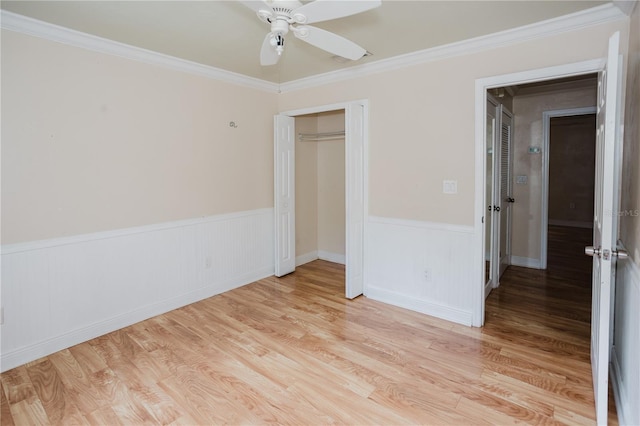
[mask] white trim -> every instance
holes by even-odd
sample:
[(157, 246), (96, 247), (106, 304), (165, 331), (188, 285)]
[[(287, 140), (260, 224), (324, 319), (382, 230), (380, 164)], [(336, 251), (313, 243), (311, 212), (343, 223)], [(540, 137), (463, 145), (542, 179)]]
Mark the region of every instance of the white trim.
[(78, 329), (69, 332), (13, 351), (2, 353), (1, 362), (1, 371), (3, 372), (31, 361), (122, 328), (170, 311), (254, 282), (273, 275), (273, 268), (266, 268), (204, 287), (168, 300), (142, 307), (118, 316)]
[(4, 10), (0, 10), (0, 26), (4, 29), (88, 50), (111, 55), (158, 66), (250, 88), (278, 94), (279, 85), (275, 83), (179, 58), (107, 39), (38, 20)]
[(613, 0), (613, 4), (621, 10), (625, 15), (630, 16), (632, 13), (638, 2), (638, 0)]
[(548, 221), (548, 225), (559, 226), (571, 227), (582, 228), (593, 228), (593, 222), (574, 221), (564, 220), (557, 220), (551, 219), (549, 220)]
[(325, 261), (346, 265), (346, 256), (343, 254), (339, 254), (321, 250), (319, 250), (318, 253), (318, 258)]
[(375, 223), (400, 226), (405, 226), (438, 231), (452, 232), (456, 232), (468, 234), (473, 234), (474, 230), (473, 226), (458, 225), (436, 222), (430, 222), (413, 220), (383, 217), (369, 216), (368, 221), (371, 223)]
[[(639, 391), (638, 387), (633, 385), (633, 380), (640, 380), (640, 376), (635, 378), (623, 376), (619, 360), (621, 356), (617, 353), (615, 342), (611, 350), (611, 367), (610, 372), (618, 421), (619, 425), (629, 425), (637, 423), (639, 408), (633, 402), (634, 396), (637, 401), (637, 395), (629, 395), (628, 389)], [(635, 287), (635, 292), (640, 292), (640, 266), (633, 261), (634, 260), (630, 258), (623, 262), (624, 270), (622, 274), (625, 278), (625, 283), (616, 282), (616, 286), (625, 285), (631, 287)], [(629, 354), (630, 357), (637, 356), (637, 352)], [(634, 301), (629, 304), (633, 305)], [(622, 264), (618, 263), (618, 267)], [(618, 277), (622, 275), (618, 273)]]
[(531, 258), (516, 256), (511, 255), (511, 265), (515, 266), (522, 267), (537, 269), (542, 269), (540, 260)]
[(282, 93), (315, 87), (337, 82), (400, 69), (411, 66), (458, 56), (462, 56), (496, 48), (506, 46), (577, 30), (585, 27), (628, 18), (618, 7), (611, 4), (605, 4), (590, 9), (512, 29), (431, 48), (330, 72), (283, 83), (280, 88)]
[(618, 418), (618, 424), (623, 425), (632, 424), (626, 419), (628, 409), (626, 404), (623, 402), (629, 401), (628, 396), (623, 385), (623, 378), (616, 351), (616, 346), (614, 345), (611, 352), (611, 371), (610, 371), (616, 411)]
[(472, 324), (472, 312), (466, 311), (446, 305), (418, 299), (381, 288), (368, 285), (366, 291), (366, 297), (385, 303), (411, 310), (432, 316), (468, 326)]
[(295, 262), (296, 267), (306, 264), (319, 259), (318, 252), (319, 251), (313, 251), (296, 257)]
[(477, 281), (473, 284), (473, 326), (480, 326), (484, 324), (485, 303), (484, 294), (484, 288), (485, 254), (483, 237), (484, 195), (486, 185), (484, 173), (484, 165), (485, 155), (484, 148), (487, 89), (499, 87), (561, 78), (598, 72), (603, 69), (606, 62), (605, 58), (520, 72), (475, 79), (475, 134), (474, 138), (475, 144), (474, 233), (474, 271), (473, 275)]
[(225, 214), (215, 215), (198, 218), (188, 219), (149, 225), (76, 235), (67, 237), (63, 237), (19, 243), (4, 245), (0, 246), (0, 254), (3, 255), (67, 245), (112, 238), (117, 238), (135, 234), (152, 232), (192, 226), (205, 223), (229, 220), (244, 217), (268, 214), (272, 214), (274, 208), (263, 208), (261, 209), (251, 210)]
[[(543, 111), (542, 123), (543, 125), (543, 144), (542, 148), (543, 152), (542, 165), (542, 184), (541, 207), (540, 262), (541, 269), (546, 269), (547, 265), (548, 227), (549, 222), (548, 215), (549, 191), (549, 170), (550, 130), (550, 122), (551, 118), (596, 114), (597, 110), (594, 105), (589, 107), (585, 107)], [(588, 227), (592, 227), (594, 223), (590, 223)]]

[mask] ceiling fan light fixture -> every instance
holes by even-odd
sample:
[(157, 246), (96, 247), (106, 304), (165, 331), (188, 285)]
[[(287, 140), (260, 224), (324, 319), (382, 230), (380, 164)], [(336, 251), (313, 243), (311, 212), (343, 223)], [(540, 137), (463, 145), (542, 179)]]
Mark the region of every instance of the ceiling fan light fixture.
[(284, 48), (285, 40), (284, 36), (280, 33), (276, 33), (271, 37), (270, 42), (271, 46), (275, 48), (276, 51), (279, 56), (283, 53)]

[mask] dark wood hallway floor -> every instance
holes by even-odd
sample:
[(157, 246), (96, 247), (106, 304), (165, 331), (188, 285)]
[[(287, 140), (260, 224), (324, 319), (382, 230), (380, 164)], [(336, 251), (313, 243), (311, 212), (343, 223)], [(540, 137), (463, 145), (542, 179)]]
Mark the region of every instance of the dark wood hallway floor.
[[(566, 380), (584, 387), (585, 391), (581, 396), (593, 404), (593, 395), (587, 391), (592, 385), (590, 375), (585, 374), (590, 370), (591, 275), (592, 259), (584, 254), (584, 247), (592, 243), (592, 229), (550, 226), (548, 237), (548, 266), (546, 270), (540, 270), (510, 266), (502, 277), (500, 287), (492, 291), (486, 301), (486, 313), (483, 334), (509, 340), (520, 345), (522, 350), (530, 351), (531, 356), (541, 361), (547, 359), (551, 362), (561, 364), (569, 371), (573, 370), (583, 378), (578, 380), (573, 374), (566, 374)], [(610, 389), (609, 412), (609, 424), (617, 424), (614, 401)], [(550, 378), (532, 385), (551, 389), (555, 386)], [(583, 419), (585, 423), (594, 421)]]

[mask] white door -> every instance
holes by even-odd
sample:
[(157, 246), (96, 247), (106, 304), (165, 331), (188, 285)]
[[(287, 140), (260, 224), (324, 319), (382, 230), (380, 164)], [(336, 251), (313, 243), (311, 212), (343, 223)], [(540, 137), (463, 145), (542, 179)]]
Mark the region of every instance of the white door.
[(351, 299), (363, 294), (364, 286), (363, 268), (364, 258), (364, 244), (363, 240), (364, 226), (364, 110), (362, 104), (349, 104), (345, 110), (346, 128), (345, 139), (346, 195), (346, 278), (345, 293), (346, 297)]
[(500, 197), (499, 204), (500, 208), (499, 213), (500, 218), (499, 243), (499, 279), (510, 264), (511, 248), (511, 228), (512, 206), (514, 200), (512, 197), (511, 148), (512, 144), (512, 114), (501, 105), (500, 136)]
[(486, 209), (484, 219), (484, 257), (485, 283), (484, 294), (486, 298), (494, 287), (497, 281), (496, 276), (496, 237), (498, 205), (495, 201), (497, 191), (495, 173), (497, 162), (495, 158), (497, 127), (498, 122), (497, 118), (498, 104), (493, 97), (487, 94), (485, 140), (485, 192), (484, 197)]
[(279, 277), (295, 271), (295, 150), (295, 118), (283, 115), (276, 115), (274, 119), (274, 191), (275, 243), (275, 275)]
[(597, 123), (596, 138), (596, 167), (593, 247), (586, 247), (585, 252), (593, 256), (591, 338), (591, 360), (597, 421), (599, 425), (607, 423), (609, 355), (611, 344), (611, 306), (613, 289), (615, 285), (615, 269), (617, 233), (617, 216), (615, 212), (619, 209), (618, 176), (619, 166), (616, 162), (617, 152), (620, 148), (620, 113), (619, 108), (620, 84), (619, 33), (615, 33), (609, 40), (609, 50), (605, 70), (599, 74), (598, 85)]

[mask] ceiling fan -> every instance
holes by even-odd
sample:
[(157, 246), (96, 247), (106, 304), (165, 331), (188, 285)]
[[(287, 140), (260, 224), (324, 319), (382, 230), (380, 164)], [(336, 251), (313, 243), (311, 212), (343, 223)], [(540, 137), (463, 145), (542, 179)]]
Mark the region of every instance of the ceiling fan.
[(353, 1), (317, 0), (303, 4), (297, 0), (240, 0), (243, 4), (256, 12), (258, 17), (264, 22), (270, 24), (271, 29), (264, 39), (260, 53), (260, 63), (264, 66), (276, 64), (284, 50), (285, 37), (290, 31), (297, 38), (340, 57), (352, 60), (357, 60), (361, 58), (367, 53), (366, 49), (347, 39), (331, 32), (306, 24), (330, 20), (361, 13), (380, 6), (382, 0), (357, 0)]

